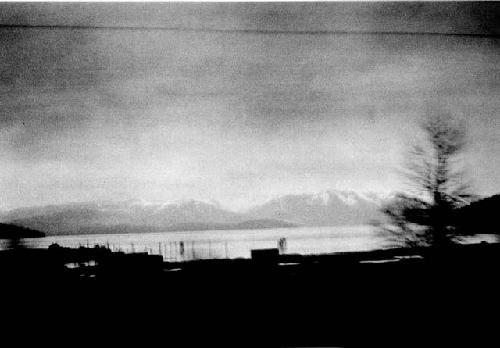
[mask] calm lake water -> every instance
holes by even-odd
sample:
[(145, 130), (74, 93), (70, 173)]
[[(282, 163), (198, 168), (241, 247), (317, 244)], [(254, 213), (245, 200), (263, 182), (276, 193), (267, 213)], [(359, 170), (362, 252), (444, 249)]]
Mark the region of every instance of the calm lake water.
[[(162, 254), (165, 260), (186, 260), (196, 258), (249, 258), (251, 249), (266, 248), (277, 248), (279, 239), (286, 238), (286, 253), (310, 254), (331, 252), (369, 250), (384, 247), (384, 240), (376, 234), (371, 226), (343, 226), (341, 227), (311, 227), (246, 230), (222, 230), (171, 232), (138, 233), (122, 234), (103, 234), (60, 236), (53, 236), (40, 239), (27, 239), (26, 242), (29, 246), (46, 248), (51, 244), (56, 243), (62, 246), (72, 247), (100, 245), (107, 245), (113, 250), (117, 250), (142, 252), (146, 251), (153, 254)], [(184, 253), (182, 249), (182, 243), (184, 247)]]
[[(142, 252), (146, 251), (152, 254), (161, 254), (166, 261), (178, 261), (205, 258), (249, 258), (252, 249), (267, 248), (277, 248), (279, 239), (286, 238), (286, 244), (284, 253), (297, 254), (313, 254), (352, 251), (363, 251), (389, 247), (387, 241), (377, 233), (371, 225), (355, 226), (315, 227), (286, 228), (254, 230), (223, 230), (172, 232), (139, 233), (121, 234), (103, 234), (60, 236), (53, 236), (40, 239), (27, 239), (26, 244), (33, 247), (45, 248), (54, 243), (68, 247), (103, 245), (115, 250)], [(492, 241), (490, 237), (474, 237), (474, 241), (486, 240)]]

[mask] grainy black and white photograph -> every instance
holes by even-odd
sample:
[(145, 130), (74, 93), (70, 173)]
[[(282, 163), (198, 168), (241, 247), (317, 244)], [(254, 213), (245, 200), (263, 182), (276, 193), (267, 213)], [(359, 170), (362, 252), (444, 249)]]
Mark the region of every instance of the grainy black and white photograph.
[(82, 340), (106, 343), (97, 337), (102, 333), (111, 345), (134, 340), (148, 348), (155, 339), (163, 346), (332, 347), (498, 345), (500, 226), (495, 214), (500, 214), (500, 2), (378, 2), (145, 2), (0, 2), (0, 295), (6, 321), (22, 333), (10, 335), (15, 339), (58, 340), (70, 346)]

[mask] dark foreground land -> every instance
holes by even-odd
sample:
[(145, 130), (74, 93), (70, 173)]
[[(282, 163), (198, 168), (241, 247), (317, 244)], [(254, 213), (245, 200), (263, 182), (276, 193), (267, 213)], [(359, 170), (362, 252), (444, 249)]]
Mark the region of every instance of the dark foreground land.
[[(129, 255), (114, 253), (105, 248), (75, 249), (53, 248), (49, 250), (23, 249), (0, 252), (3, 338), (14, 338), (21, 346), (27, 340), (63, 343), (68, 346), (83, 342), (94, 345), (111, 344), (117, 346), (128, 343), (137, 346), (200, 346), (343, 346), (395, 346), (399, 347), (464, 346), (498, 346), (500, 340), (498, 267), (500, 263), (500, 244), (478, 244), (439, 250), (423, 249), (410, 251), (398, 249), (374, 252), (313, 256), (258, 254), (251, 260), (204, 260), (181, 263), (165, 263), (156, 257), (140, 254)], [(79, 263), (80, 267), (68, 268), (64, 264)]]

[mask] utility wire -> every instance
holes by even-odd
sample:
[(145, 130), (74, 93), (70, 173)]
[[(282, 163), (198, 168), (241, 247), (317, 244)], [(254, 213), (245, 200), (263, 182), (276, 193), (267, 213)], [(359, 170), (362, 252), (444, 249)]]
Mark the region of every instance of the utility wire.
[(196, 28), (176, 27), (154, 26), (98, 26), (76, 25), (36, 25), (14, 24), (0, 24), (0, 29), (31, 29), (54, 30), (92, 30), (115, 31), (160, 31), (183, 32), (220, 33), (235, 33), (250, 34), (273, 35), (370, 35), (394, 35), (409, 36), (413, 35), (424, 36), (453, 36), (483, 38), (500, 38), (500, 34), (470, 33), (423, 32), (401, 31), (369, 31), (355, 30), (351, 31), (343, 30), (276, 30), (254, 29), (231, 29), (209, 28)]

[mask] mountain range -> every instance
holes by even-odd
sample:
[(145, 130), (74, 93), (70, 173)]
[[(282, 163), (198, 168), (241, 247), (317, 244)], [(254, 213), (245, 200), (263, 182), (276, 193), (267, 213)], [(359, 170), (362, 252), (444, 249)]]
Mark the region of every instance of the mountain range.
[(225, 209), (217, 203), (191, 200), (162, 203), (154, 203), (137, 200), (118, 202), (106, 202), (74, 203), (15, 209), (0, 215), (1, 221), (45, 232), (50, 235), (94, 233), (142, 232), (223, 229), (253, 229), (302, 226), (325, 226), (365, 224), (380, 217), (379, 209), (382, 204), (392, 197), (374, 193), (358, 193), (351, 191), (327, 191), (317, 194), (285, 195), (256, 206), (242, 212), (236, 212)]

